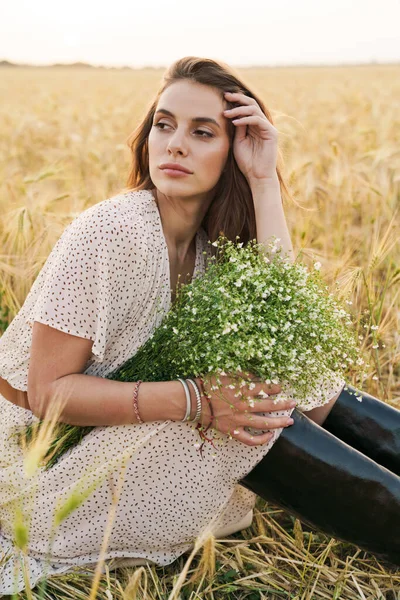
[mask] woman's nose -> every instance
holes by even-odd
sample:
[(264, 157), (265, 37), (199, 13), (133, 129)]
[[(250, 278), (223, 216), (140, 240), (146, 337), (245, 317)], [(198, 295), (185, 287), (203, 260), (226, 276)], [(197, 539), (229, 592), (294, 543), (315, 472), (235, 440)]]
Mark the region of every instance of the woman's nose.
[(186, 152), (187, 148), (186, 143), (183, 132), (175, 131), (169, 139), (168, 148), (170, 150), (173, 152), (181, 151), (182, 152)]

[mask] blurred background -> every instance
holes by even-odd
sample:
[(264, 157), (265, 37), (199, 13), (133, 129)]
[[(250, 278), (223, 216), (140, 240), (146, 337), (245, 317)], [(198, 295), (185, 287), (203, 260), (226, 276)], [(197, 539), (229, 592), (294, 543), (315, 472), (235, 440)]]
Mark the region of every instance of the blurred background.
[(282, 0), (278, 2), (256, 0), (252, 2), (202, 0), (200, 4), (179, 0), (154, 0), (150, 2), (134, 2), (125, 0), (95, 1), (70, 0), (64, 4), (46, 0), (29, 1), (16, 0), (1, 9), (0, 30), (0, 60), (41, 65), (81, 62), (111, 67), (165, 67), (183, 54), (215, 57), (238, 66), (329, 65), (380, 62), (398, 62), (400, 58), (400, 4), (398, 0), (383, 0), (378, 3), (372, 0), (338, 0), (334, 2)]

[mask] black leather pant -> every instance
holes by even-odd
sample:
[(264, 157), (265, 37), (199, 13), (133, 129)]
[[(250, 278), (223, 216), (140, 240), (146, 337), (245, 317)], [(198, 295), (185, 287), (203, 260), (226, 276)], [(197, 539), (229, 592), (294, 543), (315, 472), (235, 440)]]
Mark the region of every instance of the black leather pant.
[(367, 394), (363, 394), (363, 401), (359, 402), (350, 392), (343, 389), (322, 427), (316, 424), (296, 409), (292, 414), (294, 425), (284, 428), (280, 436), (271, 449), (263, 458), (239, 483), (264, 499), (284, 508), (305, 522), (338, 539), (349, 542), (378, 555), (396, 565), (400, 565), (400, 411)]

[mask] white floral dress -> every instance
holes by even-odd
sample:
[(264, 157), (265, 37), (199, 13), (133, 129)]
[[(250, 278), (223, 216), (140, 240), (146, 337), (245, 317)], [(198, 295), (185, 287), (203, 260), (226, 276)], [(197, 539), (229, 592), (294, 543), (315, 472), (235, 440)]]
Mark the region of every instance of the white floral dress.
[[(153, 563), (166, 566), (192, 547), (197, 536), (207, 528), (220, 538), (251, 525), (256, 495), (238, 483), (267, 453), (282, 430), (278, 429), (268, 445), (250, 447), (217, 431), (213, 432), (217, 450), (206, 444), (202, 457), (195, 445), (200, 440), (192, 424), (167, 420), (140, 424), (95, 427), (77, 447), (70, 449), (49, 471), (41, 467), (31, 480), (25, 475), (22, 450), (10, 435), (15, 429), (38, 419), (30, 412), (0, 397), (0, 549), (0, 595), (21, 591), (25, 587), (19, 563), (24, 561), (32, 588), (46, 575), (71, 571), (75, 566), (92, 565), (98, 560), (113, 499), (118, 492), (119, 475), (124, 475), (105, 559), (113, 565)], [(96, 204), (82, 213), (64, 230), (35, 281), (21, 309), (0, 339), (0, 375), (17, 389), (26, 391), (33, 321), (39, 321), (65, 332), (93, 340), (92, 354), (84, 373), (104, 377), (134, 354), (149, 337), (171, 306), (169, 256), (157, 204), (150, 190), (125, 192)], [(13, 525), (17, 507), (22, 507), (29, 523), (29, 539), (26, 557), (13, 547)], [(81, 487), (96, 484), (83, 502), (54, 529), (55, 510)], [(205, 232), (201, 227), (196, 236), (196, 259), (193, 279), (205, 271), (211, 251)], [(51, 531), (53, 535), (49, 564), (46, 559)], [(333, 395), (343, 387), (345, 381), (338, 379)], [(313, 399), (314, 407), (322, 404), (321, 397)]]

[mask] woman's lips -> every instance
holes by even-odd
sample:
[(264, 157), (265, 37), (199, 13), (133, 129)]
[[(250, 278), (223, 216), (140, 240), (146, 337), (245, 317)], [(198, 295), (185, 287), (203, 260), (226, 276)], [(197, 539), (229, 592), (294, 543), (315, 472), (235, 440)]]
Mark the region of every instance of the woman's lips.
[(176, 169), (165, 168), (160, 170), (164, 173), (170, 176), (175, 177), (187, 176), (191, 174), (183, 171)]

